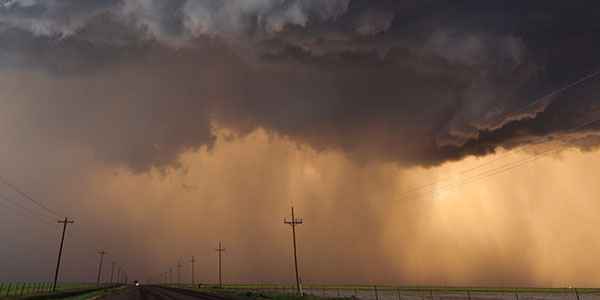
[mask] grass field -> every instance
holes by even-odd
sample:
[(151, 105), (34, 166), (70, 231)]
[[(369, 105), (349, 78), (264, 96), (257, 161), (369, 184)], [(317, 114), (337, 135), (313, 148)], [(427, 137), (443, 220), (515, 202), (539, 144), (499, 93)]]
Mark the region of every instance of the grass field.
[(63, 299), (68, 300), (80, 300), (101, 298), (112, 294), (117, 293), (128, 287), (126, 286), (121, 286), (119, 287), (111, 288), (99, 290), (71, 297), (65, 298)]
[[(52, 284), (47, 282), (37, 283), (24, 283), (0, 283), (0, 299), (22, 297), (37, 295), (42, 295), (51, 293)], [(56, 291), (61, 292), (79, 290), (90, 289), (96, 287), (96, 285), (91, 283), (61, 283), (57, 285)]]
[[(557, 300), (562, 299), (575, 300), (600, 299), (600, 288), (551, 288), (529, 287), (456, 287), (422, 286), (397, 286), (383, 285), (379, 286), (361, 285), (304, 285), (303, 290), (306, 296), (302, 298), (295, 295), (295, 285), (261, 284), (228, 284), (220, 288), (215, 285), (202, 285), (200, 289), (211, 292), (228, 293), (253, 299), (262, 298), (277, 300), (319, 299), (350, 299), (373, 300), (430, 300), (453, 299), (488, 300), (507, 300), (542, 299)], [(179, 287), (198, 289), (189, 285)]]
[[(511, 293), (515, 292), (524, 293), (575, 293), (575, 291), (582, 294), (589, 293), (600, 293), (600, 288), (589, 288), (584, 287), (578, 288), (555, 288), (533, 287), (451, 287), (429, 286), (403, 286), (381, 285), (335, 285), (313, 284), (305, 284), (302, 289), (317, 290), (342, 290), (373, 291), (376, 289), (379, 291), (394, 291), (419, 292), (451, 292), (498, 293)], [(294, 290), (296, 285), (284, 284), (225, 284), (222, 289), (257, 290)], [(207, 288), (216, 288), (219, 286), (212, 284), (203, 286)], [(191, 285), (185, 285), (187, 288)]]

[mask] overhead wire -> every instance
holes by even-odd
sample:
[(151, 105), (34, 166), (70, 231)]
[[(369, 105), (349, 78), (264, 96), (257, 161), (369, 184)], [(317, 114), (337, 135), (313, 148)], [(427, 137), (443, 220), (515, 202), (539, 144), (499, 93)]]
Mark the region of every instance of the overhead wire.
[[(43, 210), (32, 210), (33, 207), (27, 207), (18, 201), (0, 193), (0, 205), (8, 208), (12, 207), (6, 204), (11, 204), (13, 208), (17, 208), (17, 210), (13, 210), (20, 216), (28, 219), (32, 219), (41, 224), (46, 228), (51, 229), (47, 225), (53, 226), (51, 227), (56, 229), (57, 224), (53, 217), (62, 218), (58, 213), (35, 199), (14, 184), (11, 183), (0, 175), (0, 183), (11, 188), (14, 191), (23, 198), (27, 199), (37, 207)], [(67, 230), (66, 235), (76, 241), (73, 249), (75, 251), (83, 249), (87, 250), (95, 255), (98, 250), (83, 243), (79, 242), (85, 240), (80, 234), (74, 234), (71, 230)]]
[[(53, 225), (46, 216), (40, 214), (36, 214), (34, 211), (29, 209), (18, 202), (13, 200), (6, 196), (2, 194), (0, 194), (0, 200), (2, 200), (6, 203), (9, 203), (13, 205), (13, 207), (21, 208), (21, 212), (25, 212), (31, 217), (37, 221), (39, 221), (45, 224), (48, 224)], [(7, 206), (5, 205), (5, 207), (9, 207)]]
[[(562, 93), (569, 89), (584, 83), (589, 80), (594, 78), (600, 76), (600, 69), (587, 75), (576, 81), (549, 93), (522, 107), (512, 111), (507, 115), (513, 115), (539, 103), (544, 100)], [(428, 183), (407, 189), (401, 192), (399, 196), (401, 199), (416, 192), (433, 188), (440, 183), (447, 182), (455, 179), (451, 177), (446, 177), (446, 178), (435, 180)], [(512, 155), (512, 150), (491, 160), (470, 168), (457, 172), (461, 176), (490, 165), (496, 162), (504, 159)], [(586, 123), (567, 130), (570, 131), (577, 130), (588, 125), (590, 125)], [(494, 168), (485, 172), (496, 170)], [(594, 123), (599, 120), (595, 120), (591, 122)], [(519, 161), (513, 163), (519, 163)], [(545, 137), (540, 139), (545, 139)], [(523, 147), (528, 147), (528, 145)]]
[(597, 70), (571, 83), (570, 83), (563, 87), (553, 91), (531, 102), (516, 110), (513, 110), (512, 114), (520, 112), (537, 104), (547, 99), (558, 95), (589, 80), (599, 76), (600, 74), (600, 70)]
[(5, 178), (2, 176), (0, 176), (0, 183), (4, 184), (12, 189), (24, 198), (35, 204), (37, 206), (46, 211), (59, 218), (63, 217), (60, 214), (44, 205), (44, 204), (36, 200), (28, 194), (23, 191), (18, 187), (14, 184), (10, 182)]
[[(556, 146), (534, 154), (532, 156), (521, 159), (515, 162), (498, 167), (494, 169), (487, 170), (478, 174), (465, 179), (465, 180), (460, 183), (449, 184), (441, 187), (436, 187), (436, 192), (440, 192), (442, 190), (446, 190), (455, 188), (491, 177), (511, 170), (536, 161), (544, 157), (549, 154), (563, 150), (565, 148), (569, 147), (568, 145), (581, 139), (583, 139), (578, 137), (569, 140)], [(600, 118), (599, 118), (581, 125), (571, 130), (577, 130), (600, 122)]]

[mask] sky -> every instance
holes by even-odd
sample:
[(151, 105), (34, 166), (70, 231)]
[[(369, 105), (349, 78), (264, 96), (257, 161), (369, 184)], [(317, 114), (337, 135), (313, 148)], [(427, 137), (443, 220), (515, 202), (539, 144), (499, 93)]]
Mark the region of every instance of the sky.
[(598, 132), (600, 75), (598, 5), (589, 1), (523, 1), (357, 0), (0, 0), (0, 182), (0, 281), (47, 281), (52, 277), (61, 229), (56, 220), (65, 216), (76, 220), (68, 229), (61, 278), (66, 281), (95, 281), (99, 250), (107, 251), (104, 278), (108, 278), (111, 261), (127, 270), (130, 277), (144, 280), (158, 276), (181, 262), (183, 278), (189, 282), (191, 256), (196, 256), (197, 278), (203, 282), (216, 282), (218, 241), (225, 245), (224, 279), (229, 282), (294, 282), (290, 227), (283, 224), (292, 204), (305, 223), (298, 228), (300, 271), (304, 283), (336, 283), (511, 286), (595, 286), (599, 285), (597, 228), (600, 191), (594, 176), (600, 164)]

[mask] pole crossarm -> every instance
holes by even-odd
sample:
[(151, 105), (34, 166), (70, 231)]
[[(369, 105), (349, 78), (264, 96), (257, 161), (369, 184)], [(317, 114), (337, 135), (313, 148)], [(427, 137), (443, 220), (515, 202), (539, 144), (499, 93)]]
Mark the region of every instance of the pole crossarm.
[(296, 218), (289, 220), (286, 218), (285, 217), (284, 222), (285, 224), (292, 225), (300, 225), (304, 223), (302, 218)]

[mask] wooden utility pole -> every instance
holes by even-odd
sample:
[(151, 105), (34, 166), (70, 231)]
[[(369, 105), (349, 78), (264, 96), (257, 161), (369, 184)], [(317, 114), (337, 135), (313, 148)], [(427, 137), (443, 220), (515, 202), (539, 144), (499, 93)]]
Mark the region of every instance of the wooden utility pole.
[(222, 253), (227, 249), (222, 248), (221, 242), (219, 242), (219, 247), (216, 249), (215, 249), (218, 253), (219, 274), (219, 287), (223, 288), (222, 279)]
[(111, 270), (110, 283), (112, 286), (113, 282), (113, 278), (115, 266), (116, 263), (113, 260)]
[(177, 268), (177, 285), (180, 286), (181, 282), (181, 275), (180, 277), (181, 273), (181, 268), (182, 266), (180, 261), (178, 261)]
[(97, 278), (97, 286), (100, 286), (101, 277), (103, 264), (103, 258), (106, 253), (107, 255), (107, 252), (102, 250), (97, 253), (100, 255), (100, 259), (98, 271)]
[(58, 223), (63, 224), (63, 227), (61, 240), (58, 257), (57, 262), (54, 279), (52, 290), (54, 293), (56, 290), (57, 282), (58, 278), (61, 260), (62, 256), (64, 241), (66, 230), (68, 224), (73, 224), (74, 222), (73, 220), (69, 220), (66, 216), (65, 219), (57, 222)]
[(291, 212), (292, 216), (291, 220), (284, 219), (284, 224), (286, 224), (290, 225), (292, 229), (293, 243), (294, 264), (295, 266), (296, 283), (297, 293), (300, 295), (304, 294), (302, 292), (298, 268), (297, 250), (296, 241), (296, 237), (295, 226), (303, 224), (303, 220), (299, 218), (296, 218), (294, 212), (294, 208), (292, 205), (291, 209)]
[(190, 262), (191, 262), (191, 278), (192, 286), (195, 286), (195, 269), (194, 271), (195, 258), (193, 255)]

